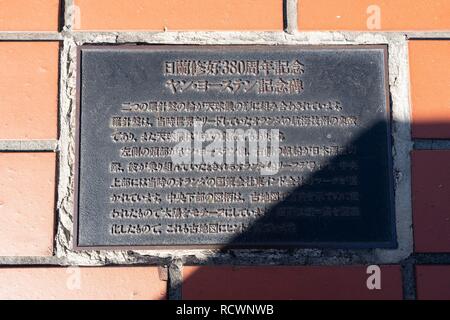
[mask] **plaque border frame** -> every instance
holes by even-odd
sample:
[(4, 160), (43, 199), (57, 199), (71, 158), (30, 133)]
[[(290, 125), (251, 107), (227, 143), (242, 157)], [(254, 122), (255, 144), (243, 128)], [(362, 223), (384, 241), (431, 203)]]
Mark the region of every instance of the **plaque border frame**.
[[(132, 250), (169, 250), (173, 249), (184, 250), (198, 250), (259, 249), (337, 249), (351, 251), (358, 249), (383, 249), (398, 250), (398, 243), (396, 219), (395, 192), (395, 186), (393, 172), (393, 160), (392, 125), (391, 94), (389, 88), (389, 81), (388, 44), (354, 44), (334, 45), (308, 44), (304, 45), (240, 44), (216, 44), (212, 45), (194, 44), (128, 44), (84, 44), (76, 46), (76, 87), (75, 110), (75, 152), (73, 206), (73, 227), (72, 250), (77, 251)], [(82, 53), (83, 49), (94, 50), (106, 50), (110, 49), (131, 50), (143, 50), (147, 51), (169, 49), (178, 49), (183, 50), (188, 48), (214, 49), (258, 49), (279, 48), (309, 50), (334, 49), (354, 49), (358, 50), (377, 49), (383, 50), (384, 59), (383, 63), (384, 71), (384, 87), (386, 98), (386, 110), (387, 136), (389, 181), (389, 202), (392, 212), (389, 227), (392, 241), (376, 242), (305, 242), (289, 242), (273, 245), (268, 244), (260, 245), (219, 244), (177, 245), (172, 244), (168, 245), (104, 245), (84, 246), (78, 244), (79, 228), (78, 220), (79, 214), (79, 181), (81, 121), (81, 67)]]

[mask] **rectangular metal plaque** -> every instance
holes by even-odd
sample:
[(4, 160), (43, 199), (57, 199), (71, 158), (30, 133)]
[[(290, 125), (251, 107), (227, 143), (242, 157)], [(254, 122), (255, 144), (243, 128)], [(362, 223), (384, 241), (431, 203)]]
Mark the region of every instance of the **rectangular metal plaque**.
[(387, 50), (385, 46), (81, 46), (79, 50), (78, 80), (75, 220), (76, 248), (210, 247), (292, 247), (391, 248), (396, 246), (391, 157), (390, 113), (387, 80)]

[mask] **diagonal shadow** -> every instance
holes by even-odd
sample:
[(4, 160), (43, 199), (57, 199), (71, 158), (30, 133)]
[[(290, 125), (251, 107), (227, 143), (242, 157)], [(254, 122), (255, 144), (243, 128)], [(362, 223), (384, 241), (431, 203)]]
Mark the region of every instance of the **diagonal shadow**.
[[(312, 169), (302, 183), (289, 189), (282, 199), (267, 204), (265, 213), (257, 219), (253, 219), (246, 229), (232, 238), (221, 249), (225, 251), (248, 247), (273, 248), (285, 248), (286, 245), (297, 248), (328, 248), (351, 249), (393, 248), (397, 246), (395, 230), (393, 174), (392, 165), (389, 121), (380, 121), (373, 124), (357, 137), (348, 142), (338, 155), (317, 157), (318, 168)], [(177, 282), (171, 291), (182, 293), (182, 286), (193, 288), (195, 284), (203, 282), (205, 270), (201, 267), (186, 279)], [(289, 170), (278, 173), (278, 175), (293, 174)]]
[[(313, 239), (318, 239), (319, 232), (329, 232), (328, 239), (334, 241), (341, 239), (348, 240), (362, 241), (369, 239), (380, 240), (379, 244), (373, 243), (375, 248), (381, 243), (393, 249), (396, 243), (393, 211), (388, 209), (388, 203), (393, 201), (392, 179), (394, 172), (392, 168), (390, 156), (385, 156), (380, 159), (371, 158), (370, 148), (381, 155), (387, 155), (390, 150), (390, 143), (380, 138), (379, 134), (388, 127), (389, 123), (379, 122), (349, 143), (349, 147), (355, 147), (359, 150), (363, 150), (363, 154), (357, 157), (358, 166), (357, 174), (364, 187), (358, 190), (363, 200), (370, 195), (375, 201), (369, 201), (370, 205), (362, 205), (361, 216), (352, 218), (324, 217), (319, 213), (313, 216), (302, 218), (299, 228)], [(260, 299), (285, 299), (286, 295), (277, 293), (278, 285), (274, 288), (270, 288), (266, 285), (267, 275), (262, 276), (251, 276), (256, 269), (248, 269), (243, 273), (250, 275), (257, 284), (251, 284), (252, 288), (259, 288), (261, 292), (246, 292), (242, 287), (238, 292), (231, 282), (236, 279), (228, 281), (216, 281), (217, 273), (211, 271), (209, 267), (200, 266), (186, 278), (179, 282), (171, 290), (178, 293), (177, 298), (196, 299), (216, 299), (209, 289), (200, 289), (206, 286), (218, 286), (213, 292), (221, 292), (221, 299), (248, 299), (256, 296)], [(336, 174), (332, 167), (346, 161), (349, 155), (339, 155), (332, 158), (328, 166), (314, 172), (306, 184), (295, 188), (286, 199), (272, 205), (268, 213), (253, 223), (246, 232), (234, 238), (229, 244), (224, 247), (224, 251), (234, 249), (234, 244), (254, 239), (258, 229), (268, 223), (289, 222), (297, 217), (294, 210), (289, 218), (279, 217), (284, 207), (296, 207), (298, 213), (303, 208), (311, 204), (306, 201), (298, 201), (296, 194), (316, 190), (320, 190), (325, 186), (315, 183), (315, 178), (324, 176), (329, 177)], [(448, 150), (450, 134), (448, 122), (436, 119), (435, 121), (421, 122), (416, 122), (411, 125), (412, 140), (414, 141), (414, 150)], [(335, 297), (348, 297), (348, 288), (336, 288)], [(360, 230), (350, 228), (358, 220), (368, 224)], [(286, 284), (292, 281), (290, 277), (299, 270), (287, 270), (288, 276), (283, 278)], [(413, 281), (413, 283), (403, 283), (403, 290), (409, 291), (414, 290), (409, 287), (415, 283), (412, 279), (407, 278), (403, 281)], [(410, 123), (397, 123), (399, 130), (410, 129)], [(290, 287), (290, 296), (294, 299), (299, 296), (304, 297), (301, 293), (294, 292)], [(189, 290), (195, 289), (195, 293), (189, 292), (183, 297), (183, 287)], [(336, 187), (332, 190), (347, 191), (344, 187)], [(330, 296), (329, 292), (322, 292), (319, 296)], [(345, 170), (341, 173), (351, 173), (351, 170)], [(346, 226), (344, 221), (353, 221)], [(279, 235), (285, 239), (290, 239), (285, 235)], [(375, 292), (371, 298), (378, 297)], [(315, 219), (322, 219), (314, 224)], [(338, 231), (339, 226), (343, 226), (342, 230)], [(335, 220), (341, 220), (341, 225)], [(273, 283), (273, 278), (267, 282)], [(386, 299), (380, 294), (379, 298)], [(308, 230), (309, 226), (315, 230)], [(376, 229), (375, 225), (382, 226)], [(244, 287), (248, 289), (248, 283)], [(330, 290), (328, 286), (325, 291)]]
[[(347, 144), (341, 153), (329, 159), (322, 157), (318, 161), (321, 168), (313, 171), (304, 182), (288, 191), (288, 195), (268, 206), (265, 214), (252, 222), (246, 230), (232, 239), (224, 248), (230, 248), (250, 243), (264, 246), (291, 245), (308, 247), (369, 248), (396, 247), (394, 227), (393, 196), (393, 182), (390, 175), (391, 169), (390, 153), (388, 149), (390, 145), (386, 138), (387, 123), (379, 121), (354, 140)], [(270, 231), (273, 226), (277, 227), (274, 231)]]

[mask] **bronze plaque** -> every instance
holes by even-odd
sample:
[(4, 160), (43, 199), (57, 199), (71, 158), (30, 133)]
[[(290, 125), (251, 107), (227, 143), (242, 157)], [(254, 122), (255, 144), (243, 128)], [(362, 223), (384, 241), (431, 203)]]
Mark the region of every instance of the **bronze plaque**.
[(394, 217), (389, 100), (387, 85), (387, 48), (382, 46), (83, 46), (79, 48), (78, 81), (75, 228), (76, 248), (215, 247), (304, 247), (375, 248), (396, 246)]

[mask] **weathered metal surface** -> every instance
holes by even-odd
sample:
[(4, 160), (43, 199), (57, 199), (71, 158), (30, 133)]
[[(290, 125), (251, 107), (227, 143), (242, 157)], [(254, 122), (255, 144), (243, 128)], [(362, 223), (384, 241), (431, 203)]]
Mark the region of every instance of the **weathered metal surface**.
[[(76, 203), (76, 246), (84, 248), (126, 247), (130, 248), (175, 246), (188, 247), (281, 247), (285, 246), (318, 247), (395, 247), (395, 240), (388, 95), (387, 85), (386, 46), (331, 46), (327, 47), (267, 46), (136, 46), (121, 47), (85, 46), (80, 48), (78, 75), (78, 115)], [(236, 163), (219, 154), (214, 163), (208, 163), (207, 148), (211, 141), (200, 143), (203, 153), (193, 152), (190, 163), (175, 164), (171, 155), (176, 144), (174, 130), (183, 129), (194, 139), (194, 121), (202, 124), (201, 130), (208, 137), (208, 129), (220, 130), (225, 140), (230, 129), (255, 130), (259, 135), (262, 129), (279, 131), (278, 166), (265, 173), (258, 149), (254, 152), (247, 140), (246, 163)], [(256, 163), (250, 163), (251, 154), (257, 154)]]

